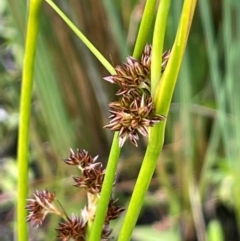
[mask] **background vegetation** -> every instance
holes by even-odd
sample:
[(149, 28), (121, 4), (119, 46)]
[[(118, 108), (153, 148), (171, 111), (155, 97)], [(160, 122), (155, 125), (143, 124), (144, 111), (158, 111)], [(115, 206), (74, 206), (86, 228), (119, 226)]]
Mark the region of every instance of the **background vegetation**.
[[(151, 187), (146, 197), (144, 207), (133, 236), (136, 241), (166, 240), (203, 241), (239, 240), (240, 220), (240, 102), (239, 62), (240, 56), (240, 2), (236, 0), (199, 0), (186, 51), (167, 124), (165, 143)], [(102, 160), (107, 160), (112, 136), (111, 132), (102, 128), (108, 121), (108, 102), (115, 100), (116, 87), (107, 83), (101, 78), (109, 74), (49, 6), (45, 3), (43, 7), (36, 60), (34, 92), (32, 106), (30, 158), (31, 162), (31, 170), (30, 177), (32, 190), (46, 188), (57, 193), (58, 198), (69, 213), (78, 211), (85, 195), (71, 186), (74, 169), (67, 167), (61, 160), (69, 155), (69, 148), (85, 148), (93, 155), (99, 154)], [(23, 43), (25, 34), (26, 0), (5, 0), (0, 2), (0, 190), (0, 240), (14, 240), (14, 208), (16, 197), (17, 172), (16, 167), (16, 144), (18, 124), (19, 97), (21, 69), (24, 48)], [(144, 1), (129, 0), (71, 1), (58, 0), (56, 2), (102, 53), (115, 65), (125, 61), (126, 56), (131, 54), (144, 6)], [(127, 143), (123, 149), (115, 189), (116, 196), (122, 204), (127, 204), (145, 150), (146, 140), (142, 140), (138, 149)], [(171, 48), (175, 34), (182, 5), (182, 1), (172, 1), (166, 35), (165, 49)], [(44, 228), (30, 230), (32, 240), (54, 240), (56, 219), (52, 218), (45, 222)], [(116, 237), (122, 219), (114, 223)]]

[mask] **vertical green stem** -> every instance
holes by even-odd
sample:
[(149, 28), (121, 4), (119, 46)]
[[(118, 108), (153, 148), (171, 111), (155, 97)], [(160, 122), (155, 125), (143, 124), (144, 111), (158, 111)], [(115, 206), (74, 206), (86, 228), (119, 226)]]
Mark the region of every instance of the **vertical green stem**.
[(152, 57), (151, 68), (151, 93), (153, 97), (156, 89), (156, 87), (159, 81), (161, 76), (161, 72), (162, 56), (164, 40), (165, 32), (167, 21), (168, 14), (171, 2), (171, 0), (162, 0), (160, 2), (157, 14), (154, 30), (153, 40), (152, 47), (152, 54), (151, 59)]
[(98, 203), (96, 214), (93, 225), (90, 229), (90, 234), (89, 241), (95, 241), (100, 240), (102, 229), (107, 211), (108, 207), (108, 204), (111, 196), (113, 184), (114, 183), (117, 166), (120, 153), (119, 140), (118, 136), (118, 132), (115, 132), (115, 133), (110, 153), (107, 166), (101, 193), (99, 202)]
[(23, 65), (22, 84), (21, 88), (20, 111), (19, 133), (18, 136), (18, 157), (17, 155), (18, 163), (18, 189), (17, 212), (17, 221), (18, 241), (28, 241), (28, 236), (26, 220), (26, 201), (28, 193), (28, 157), (29, 135), (29, 131), (31, 108), (31, 98), (33, 78), (34, 61), (36, 50), (37, 37), (38, 33), (39, 25), (39, 17), (42, 0), (30, 0), (29, 5), (28, 21), (27, 26), (26, 38), (25, 53)]
[(138, 34), (134, 50), (133, 56), (137, 59), (139, 59), (146, 44), (147, 39), (150, 31), (152, 22), (154, 17), (154, 12), (157, 0), (147, 0), (144, 11)]
[[(99, 202), (97, 207), (96, 216), (93, 225), (90, 229), (90, 234), (89, 241), (93, 241), (100, 240), (102, 229), (107, 210), (107, 208), (110, 197), (118, 162), (117, 161), (119, 157), (120, 151), (118, 140), (118, 133), (115, 133), (113, 143), (111, 149), (107, 167), (106, 169), (106, 173)], [(146, 42), (151, 24), (153, 19), (155, 6), (156, 4), (156, 0), (148, 0), (145, 7), (144, 13), (139, 32), (134, 51), (133, 56), (138, 59), (141, 55)]]
[[(119, 236), (118, 241), (129, 241), (141, 209), (143, 202), (158, 160), (164, 140), (165, 126), (167, 122), (163, 121), (151, 129), (148, 146), (138, 178), (133, 193), (127, 212), (124, 223)], [(191, 24), (197, 0), (185, 0), (184, 3), (180, 22), (171, 55), (168, 64), (161, 80), (156, 89), (154, 97), (157, 112), (166, 115), (168, 114), (172, 97), (181, 63)]]

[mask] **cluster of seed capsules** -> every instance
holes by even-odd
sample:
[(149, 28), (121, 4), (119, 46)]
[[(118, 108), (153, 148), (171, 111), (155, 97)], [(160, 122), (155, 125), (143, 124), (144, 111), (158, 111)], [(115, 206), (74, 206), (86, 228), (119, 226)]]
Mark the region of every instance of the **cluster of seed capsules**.
[[(56, 229), (58, 238), (62, 241), (74, 240), (75, 241), (86, 241), (88, 223), (92, 223), (95, 217), (96, 208), (100, 195), (105, 173), (105, 170), (100, 162), (96, 162), (98, 156), (92, 157), (87, 151), (78, 149), (77, 152), (70, 150), (70, 156), (64, 160), (66, 164), (76, 166), (82, 173), (81, 177), (73, 177), (76, 187), (84, 188), (87, 193), (88, 204), (82, 209), (78, 215), (74, 214), (68, 215), (64, 208), (58, 204), (55, 193), (52, 193), (47, 190), (35, 191), (34, 198), (28, 199), (26, 208), (28, 211), (27, 221), (36, 227), (40, 226), (43, 222), (48, 214), (55, 214), (61, 217), (63, 221), (61, 221)], [(110, 221), (116, 219), (125, 209), (116, 205), (116, 200), (111, 198), (109, 202), (104, 224), (102, 228), (101, 240), (104, 241), (110, 240), (112, 230), (109, 227)]]
[[(112, 83), (118, 84), (120, 88), (115, 95), (120, 96), (119, 100), (109, 104), (110, 112), (110, 123), (104, 127), (119, 132), (119, 145), (122, 147), (128, 138), (136, 147), (140, 134), (144, 136), (148, 136), (148, 128), (152, 126), (160, 121), (165, 119), (165, 117), (156, 113), (155, 110), (151, 93), (150, 68), (151, 64), (151, 55), (152, 49), (150, 44), (145, 46), (140, 62), (132, 57), (127, 57), (127, 62), (122, 65), (115, 68), (116, 74), (103, 78)], [(58, 205), (56, 194), (45, 190), (40, 191), (36, 190), (32, 199), (28, 199), (26, 208), (28, 211), (27, 221), (32, 223), (33, 226), (37, 227), (41, 225), (48, 214), (52, 213), (60, 216), (62, 220), (56, 229), (58, 238), (63, 241), (73, 240), (76, 241), (86, 241), (88, 222), (92, 223), (95, 217), (96, 208), (100, 195), (105, 174), (105, 170), (100, 162), (96, 162), (98, 156), (92, 157), (87, 151), (78, 149), (76, 153), (71, 149), (69, 158), (64, 160), (66, 164), (74, 166), (81, 170), (81, 177), (73, 177), (76, 187), (84, 188), (87, 192), (88, 204), (82, 209), (78, 215), (74, 214), (68, 215), (63, 207)], [(110, 236), (112, 231), (109, 227), (110, 221), (116, 219), (125, 209), (115, 205), (117, 200), (110, 199), (107, 212), (102, 230), (101, 240), (110, 240)], [(170, 53), (170, 51), (163, 52), (161, 71), (165, 70)]]
[[(107, 81), (119, 85), (120, 88), (116, 94), (120, 99), (109, 104), (110, 120), (109, 124), (108, 124), (103, 127), (119, 132), (119, 144), (121, 148), (128, 138), (136, 147), (139, 139), (139, 135), (148, 136), (148, 128), (165, 119), (165, 116), (155, 113), (155, 109), (153, 104), (153, 100), (151, 94), (150, 67), (151, 67), (151, 55), (152, 49), (151, 45), (146, 45), (141, 57), (140, 61), (132, 57), (127, 57), (127, 62), (122, 65), (115, 68), (116, 74), (103, 78)], [(170, 55), (170, 50), (163, 53), (162, 58), (162, 64), (161, 68), (162, 74), (165, 69)]]

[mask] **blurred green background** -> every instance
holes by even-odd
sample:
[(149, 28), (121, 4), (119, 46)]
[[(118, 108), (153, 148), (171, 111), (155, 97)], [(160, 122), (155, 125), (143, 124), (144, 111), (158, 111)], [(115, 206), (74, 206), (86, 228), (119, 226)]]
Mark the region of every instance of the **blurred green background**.
[[(240, 72), (240, 0), (199, 0), (189, 38), (185, 55), (167, 122), (165, 144), (140, 217), (132, 238), (136, 241), (196, 241), (235, 241), (240, 240)], [(99, 155), (99, 160), (106, 164), (113, 134), (102, 128), (108, 121), (108, 103), (115, 100), (116, 87), (102, 80), (108, 73), (52, 9), (45, 2), (42, 7), (41, 25), (36, 58), (34, 86), (32, 101), (32, 110), (30, 144), (30, 189), (29, 198), (35, 189), (47, 189), (56, 192), (58, 199), (69, 214), (73, 212), (78, 213), (85, 201), (85, 192), (73, 187), (71, 176), (80, 174), (76, 170), (64, 164), (62, 160), (69, 156), (69, 148), (87, 149), (93, 156)], [(0, 7), (0, 236), (0, 240), (14, 240), (14, 229), (17, 174), (16, 151), (22, 64), (23, 60), (27, 5), (25, 0), (0, 0)], [(145, 1), (141, 0), (68, 0), (56, 0), (57, 4), (72, 20), (114, 66), (123, 62), (127, 56), (131, 55), (144, 8)], [(119, 198), (119, 204), (127, 205), (140, 167), (147, 140), (142, 140), (138, 149), (127, 142), (123, 148), (115, 188), (115, 197)], [(165, 50), (171, 48), (177, 27), (183, 1), (173, 0), (170, 12), (165, 43)], [(31, 240), (56, 240), (57, 218), (49, 217), (41, 229), (30, 229)], [(121, 217), (113, 224), (114, 230), (113, 234), (116, 238), (122, 221)]]

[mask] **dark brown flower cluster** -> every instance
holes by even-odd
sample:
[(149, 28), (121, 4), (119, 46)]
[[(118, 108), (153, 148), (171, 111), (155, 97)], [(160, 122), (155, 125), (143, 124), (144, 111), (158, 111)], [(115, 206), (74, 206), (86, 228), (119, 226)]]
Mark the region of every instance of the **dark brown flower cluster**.
[[(146, 45), (140, 61), (137, 60), (132, 57), (127, 57), (127, 62), (122, 65), (115, 68), (116, 74), (103, 78), (111, 83), (118, 84), (120, 88), (116, 94), (120, 96), (119, 101), (116, 101), (109, 104), (110, 110), (110, 123), (104, 127), (109, 128), (114, 131), (119, 131), (119, 144), (121, 148), (128, 138), (136, 147), (139, 138), (138, 133), (144, 136), (148, 136), (148, 128), (165, 119), (163, 115), (156, 114), (151, 95), (150, 77), (151, 55), (151, 45)], [(162, 61), (162, 72), (165, 70), (170, 53), (170, 51), (163, 52)]]
[(28, 203), (26, 207), (27, 211), (28, 209), (29, 214), (27, 218), (27, 221), (32, 223), (33, 226), (36, 227), (40, 226), (48, 213), (61, 213), (54, 204), (55, 194), (50, 192), (46, 190), (40, 191), (37, 190), (34, 194), (34, 199), (27, 199)]
[(71, 148), (70, 150), (70, 157), (64, 160), (66, 164), (72, 165), (76, 165), (82, 172), (82, 176), (80, 177), (75, 177), (73, 178), (76, 183), (75, 186), (78, 187), (82, 187), (86, 189), (88, 193), (95, 194), (100, 194), (103, 181), (105, 173), (105, 171), (103, 168), (102, 163), (99, 162), (95, 163), (96, 159), (97, 160), (98, 156), (94, 157), (90, 156), (87, 151), (83, 150), (78, 150), (75, 154)]
[[(62, 217), (64, 221), (59, 223), (59, 227), (56, 229), (58, 238), (63, 241), (67, 241), (71, 239), (78, 241), (86, 241), (86, 233), (88, 221), (93, 221), (95, 216), (96, 206), (99, 199), (101, 189), (105, 173), (101, 163), (96, 161), (99, 156), (93, 157), (86, 152), (88, 151), (78, 149), (76, 153), (70, 148), (70, 156), (64, 160), (66, 164), (75, 166), (80, 169), (82, 174), (81, 177), (73, 177), (76, 184), (73, 186), (85, 188), (87, 192), (88, 200), (88, 205), (81, 210), (81, 215), (80, 217), (73, 214), (69, 217), (67, 216), (65, 211), (60, 211), (54, 203), (56, 195), (46, 190), (40, 191), (35, 191), (33, 199), (27, 199), (28, 203), (26, 207), (29, 213), (27, 219), (27, 221), (32, 223), (33, 226), (40, 226), (48, 213), (53, 213)], [(116, 200), (110, 199), (104, 225), (102, 231), (102, 235), (101, 240), (109, 240), (112, 231), (109, 227), (110, 221), (116, 219), (124, 210), (124, 208), (115, 205)]]
[(81, 218), (78, 217), (73, 214), (72, 215), (69, 219), (69, 216), (66, 221), (61, 223), (59, 223), (59, 228), (57, 229), (58, 235), (57, 237), (61, 239), (63, 241), (67, 241), (71, 239), (71, 238), (76, 241), (84, 241), (86, 240), (85, 235), (86, 237), (86, 221), (85, 221)]

